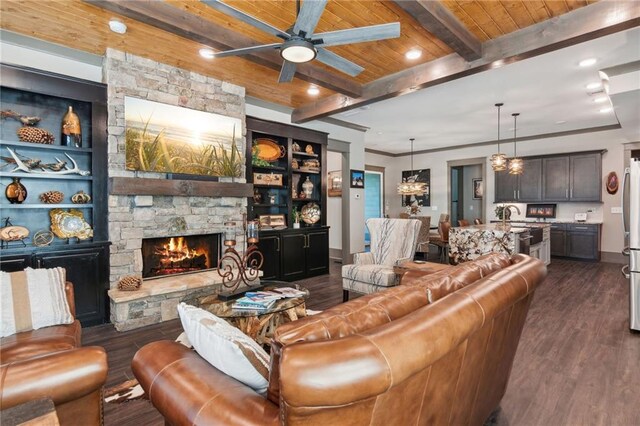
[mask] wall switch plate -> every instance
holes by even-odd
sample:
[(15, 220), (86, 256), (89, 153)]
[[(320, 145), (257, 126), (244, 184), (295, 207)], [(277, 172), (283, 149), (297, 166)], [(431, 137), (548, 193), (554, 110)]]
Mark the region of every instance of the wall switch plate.
[(622, 207), (612, 207), (611, 209), (611, 213), (614, 214), (622, 214)]
[(356, 193), (355, 195), (355, 199), (360, 199), (360, 197), (361, 197), (359, 193)]
[(472, 211), (474, 210), (474, 208), (471, 204), (471, 206), (469, 206), (469, 210)]
[(437, 206), (433, 206), (431, 207), (432, 211), (437, 211), (438, 209), (438, 207)]

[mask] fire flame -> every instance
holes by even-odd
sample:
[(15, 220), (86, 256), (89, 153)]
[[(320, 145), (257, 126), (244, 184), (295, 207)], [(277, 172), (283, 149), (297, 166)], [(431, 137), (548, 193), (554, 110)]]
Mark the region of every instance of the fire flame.
[(198, 255), (197, 251), (188, 247), (186, 240), (182, 237), (173, 237), (169, 239), (169, 243), (163, 246), (165, 259), (172, 262), (177, 262), (185, 259), (194, 257)]

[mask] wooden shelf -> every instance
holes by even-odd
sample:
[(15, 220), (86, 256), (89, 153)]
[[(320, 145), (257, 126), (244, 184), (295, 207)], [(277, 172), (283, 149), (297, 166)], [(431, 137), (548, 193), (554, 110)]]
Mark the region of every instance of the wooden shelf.
[(258, 204), (253, 204), (254, 207), (287, 207), (287, 204), (275, 204), (262, 203)]
[(266, 184), (253, 184), (253, 187), (256, 188), (260, 188), (277, 189), (287, 189), (287, 186), (266, 185), (264, 185)]
[(292, 152), (292, 155), (304, 157), (306, 157), (316, 158), (320, 155), (316, 154), (309, 154), (305, 152)]
[(252, 165), (253, 169), (273, 170), (276, 171), (286, 171), (287, 169), (286, 167), (276, 166), (262, 166)]
[(0, 146), (9, 146), (23, 148), (36, 148), (45, 150), (73, 152), (82, 153), (91, 153), (93, 150), (90, 148), (79, 148), (48, 144), (42, 144), (25, 142), (15, 141), (4, 141), (0, 140)]
[(0, 172), (0, 177), (16, 177), (22, 179), (49, 179), (72, 180), (86, 180), (88, 181), (93, 180), (93, 176), (69, 175), (59, 175), (52, 173), (50, 174), (20, 173)]
[(93, 204), (75, 204), (71, 203), (59, 204), (49, 204), (41, 203), (35, 204), (2, 204), (1, 209), (42, 209), (65, 208), (71, 208), (82, 209), (93, 208)]
[(291, 172), (298, 174), (313, 174), (317, 175), (321, 173), (318, 171), (308, 171), (297, 169), (295, 169)]
[(218, 197), (222, 196), (233, 197), (251, 197), (253, 194), (253, 189), (254, 185), (245, 183), (231, 182), (222, 182), (191, 180), (143, 178), (113, 177), (109, 179), (109, 194), (114, 195), (161, 195), (184, 196), (199, 196)]
[(301, 202), (319, 202), (320, 200), (316, 198), (292, 198), (292, 201)]

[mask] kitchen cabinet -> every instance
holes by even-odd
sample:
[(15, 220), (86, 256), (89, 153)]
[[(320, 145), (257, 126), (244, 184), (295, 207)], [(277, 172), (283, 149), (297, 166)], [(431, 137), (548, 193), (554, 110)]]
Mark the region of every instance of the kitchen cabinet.
[(329, 227), (324, 226), (274, 231), (261, 231), (259, 247), (264, 256), (263, 271), (263, 279), (294, 281), (319, 275), (327, 274), (329, 270)]
[(566, 239), (565, 224), (555, 224), (551, 226), (550, 235), (550, 252), (551, 256), (555, 256), (564, 257), (566, 254)]
[(495, 172), (495, 203), (513, 202), (601, 202), (602, 160), (602, 151), (580, 153), (530, 157), (524, 157), (524, 173), (519, 176), (510, 175), (506, 172)]
[(551, 256), (564, 257), (575, 259), (596, 261), (600, 259), (600, 225), (596, 224), (590, 224), (573, 223), (569, 224), (553, 224), (551, 227)]

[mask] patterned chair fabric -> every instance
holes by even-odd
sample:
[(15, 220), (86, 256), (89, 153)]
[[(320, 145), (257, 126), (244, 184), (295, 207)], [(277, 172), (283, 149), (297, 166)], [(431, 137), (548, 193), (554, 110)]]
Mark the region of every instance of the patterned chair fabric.
[(354, 265), (344, 265), (342, 269), (343, 285), (343, 290), (366, 294), (382, 290), (398, 284), (397, 276), (393, 271), (393, 266), (405, 261), (413, 259), (416, 249), (418, 236), (421, 226), (421, 221), (413, 219), (383, 219), (373, 218), (366, 221), (371, 237), (371, 253), (359, 253), (354, 256)]

